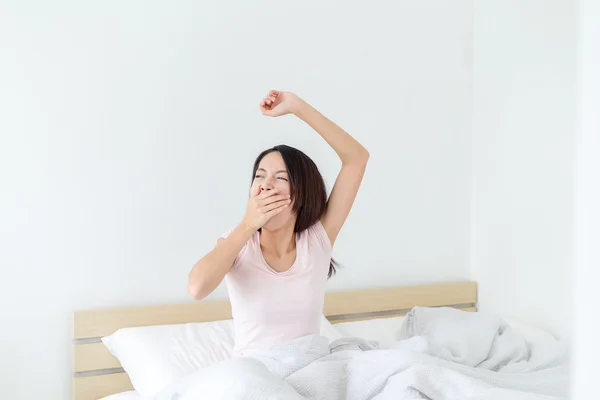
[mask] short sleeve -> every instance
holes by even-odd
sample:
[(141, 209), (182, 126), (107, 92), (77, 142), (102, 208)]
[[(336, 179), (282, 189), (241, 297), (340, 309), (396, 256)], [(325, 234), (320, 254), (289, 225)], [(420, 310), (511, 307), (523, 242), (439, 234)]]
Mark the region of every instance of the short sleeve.
[[(248, 243), (246, 243), (242, 248), (236, 257), (232, 265), (231, 269), (232, 269), (238, 266), (241, 258), (246, 251), (247, 247), (248, 247)], [(219, 239), (225, 239), (231, 234), (233, 230), (232, 229), (222, 234)]]
[(325, 251), (331, 252), (332, 248), (332, 245), (328, 235), (320, 220), (315, 223), (315, 224), (308, 228), (311, 241), (315, 243)]

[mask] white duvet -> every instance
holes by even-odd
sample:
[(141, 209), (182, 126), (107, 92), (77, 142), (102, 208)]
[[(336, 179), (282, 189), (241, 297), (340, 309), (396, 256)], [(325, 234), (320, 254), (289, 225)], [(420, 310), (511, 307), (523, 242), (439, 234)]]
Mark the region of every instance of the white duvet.
[(360, 339), (339, 339), (330, 344), (326, 338), (317, 335), (307, 336), (288, 343), (253, 353), (251, 357), (243, 357), (222, 362), (180, 379), (157, 396), (156, 400), (249, 399), (329, 399), (428, 399), (432, 400), (487, 399), (544, 400), (566, 398), (568, 390), (567, 373), (565, 364), (566, 350), (560, 342), (546, 345), (553, 347), (541, 349), (531, 345), (500, 320), (478, 313), (468, 313), (446, 308), (431, 309), (415, 307), (403, 322), (401, 340), (391, 343), (370, 342)]

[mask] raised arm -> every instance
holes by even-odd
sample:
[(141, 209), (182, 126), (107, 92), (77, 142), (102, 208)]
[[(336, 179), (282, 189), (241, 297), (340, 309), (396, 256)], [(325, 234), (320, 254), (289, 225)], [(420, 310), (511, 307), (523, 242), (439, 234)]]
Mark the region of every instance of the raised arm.
[(333, 245), (352, 207), (363, 177), (369, 157), (369, 153), (359, 142), (337, 125), (296, 95), (288, 92), (270, 91), (268, 96), (261, 103), (261, 111), (268, 116), (277, 116), (292, 113), (301, 119), (314, 129), (333, 149), (339, 157), (342, 163), (342, 167), (337, 177), (329, 199), (326, 212), (322, 219), (322, 223)]

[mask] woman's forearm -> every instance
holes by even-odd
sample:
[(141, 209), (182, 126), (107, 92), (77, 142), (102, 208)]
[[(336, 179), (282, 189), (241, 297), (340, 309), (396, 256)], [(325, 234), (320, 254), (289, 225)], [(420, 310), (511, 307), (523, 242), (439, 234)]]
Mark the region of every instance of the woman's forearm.
[(343, 165), (347, 165), (355, 163), (366, 163), (369, 157), (368, 151), (355, 139), (336, 124), (323, 115), (317, 110), (297, 96), (291, 107), (292, 113), (305, 122), (321, 135), (325, 140), (334, 150), (338, 155), (341, 160)]
[(207, 254), (195, 264), (189, 274), (188, 291), (195, 299), (201, 299), (207, 296), (217, 288), (231, 268), (237, 256), (243, 247), (255, 232), (256, 230), (243, 223), (237, 226), (226, 239), (222, 239), (212, 251)]

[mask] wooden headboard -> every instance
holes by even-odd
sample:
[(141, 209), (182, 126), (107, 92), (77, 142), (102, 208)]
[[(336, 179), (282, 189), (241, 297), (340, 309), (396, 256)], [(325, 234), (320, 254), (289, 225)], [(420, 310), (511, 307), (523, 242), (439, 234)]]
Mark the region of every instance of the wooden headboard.
[[(122, 369), (120, 364), (101, 343), (100, 338), (112, 334), (120, 328), (215, 321), (232, 318), (229, 301), (221, 301), (202, 301), (179, 304), (156, 305), (150, 306), (76, 311), (74, 315), (73, 332), (74, 345), (73, 354), (73, 382), (72, 391), (74, 400), (96, 400), (102, 397), (132, 389), (128, 376)], [(414, 306), (448, 306), (476, 312), (477, 294), (477, 286), (475, 282), (456, 282), (450, 283), (345, 291), (328, 292), (325, 297), (324, 314), (333, 323), (399, 316), (403, 315)]]

